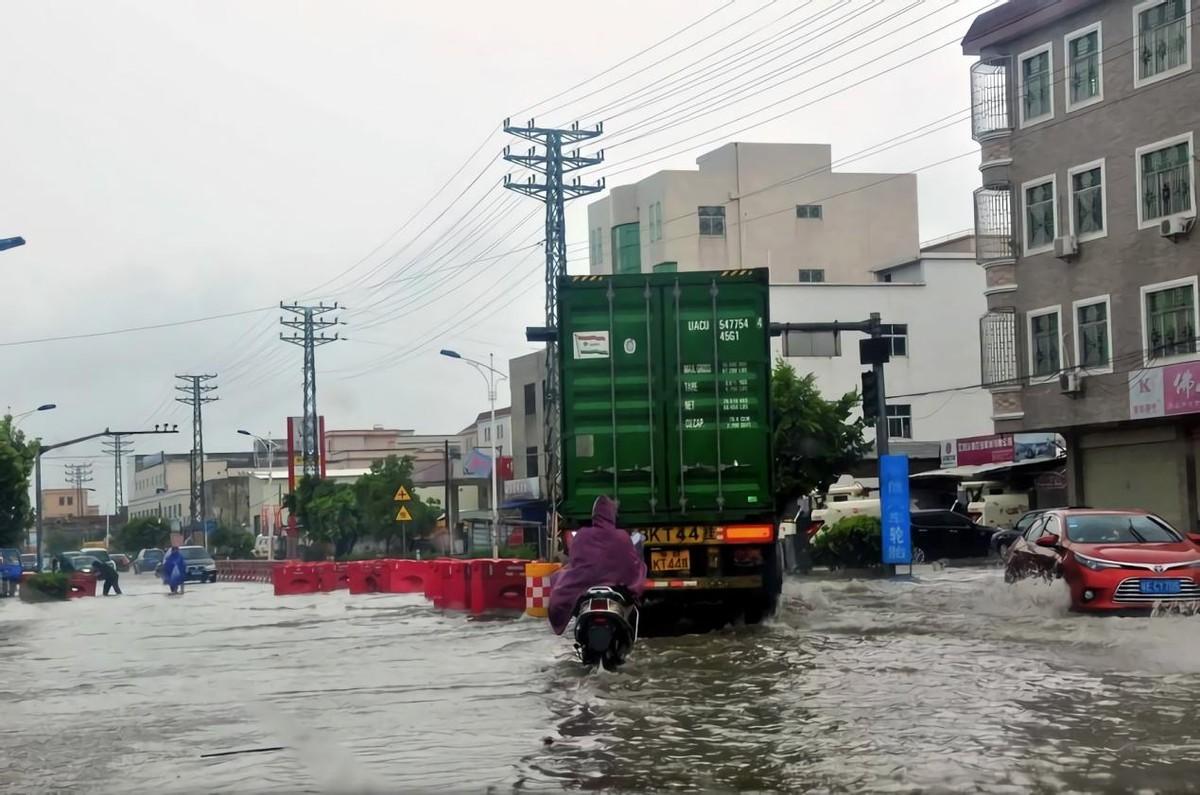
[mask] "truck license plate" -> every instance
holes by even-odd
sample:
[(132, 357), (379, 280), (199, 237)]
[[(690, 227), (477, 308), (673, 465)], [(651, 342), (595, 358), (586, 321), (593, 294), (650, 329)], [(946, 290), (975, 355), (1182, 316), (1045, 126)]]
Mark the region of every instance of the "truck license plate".
[(661, 527), (646, 529), (647, 542), (652, 545), (674, 545), (720, 543), (715, 527), (689, 526), (685, 527)]
[(689, 572), (691, 567), (690, 556), (690, 550), (682, 550), (650, 551), (651, 574), (674, 572)]

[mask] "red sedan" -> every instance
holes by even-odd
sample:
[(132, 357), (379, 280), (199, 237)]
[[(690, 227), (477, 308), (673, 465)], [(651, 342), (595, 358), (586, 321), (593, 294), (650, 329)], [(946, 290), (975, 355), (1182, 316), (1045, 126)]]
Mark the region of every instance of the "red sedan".
[(1048, 511), (1012, 544), (1004, 578), (1010, 582), (1030, 576), (1061, 577), (1068, 585), (1073, 609), (1087, 611), (1146, 609), (1161, 603), (1200, 603), (1200, 534), (1182, 535), (1160, 518), (1146, 512), (1062, 509)]

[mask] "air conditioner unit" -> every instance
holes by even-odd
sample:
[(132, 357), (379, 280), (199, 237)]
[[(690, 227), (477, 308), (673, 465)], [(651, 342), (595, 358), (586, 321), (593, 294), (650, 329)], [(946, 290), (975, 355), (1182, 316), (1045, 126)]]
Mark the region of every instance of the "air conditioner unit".
[(1059, 374), (1060, 393), (1069, 395), (1078, 394), (1082, 392), (1083, 375), (1077, 371), (1071, 370)]
[(1078, 242), (1075, 236), (1071, 235), (1054, 238), (1054, 252), (1056, 257), (1062, 259), (1070, 259), (1078, 255)]
[(1160, 222), (1160, 236), (1174, 240), (1180, 237), (1188, 235), (1193, 229), (1196, 220), (1194, 216), (1187, 216), (1178, 215), (1165, 218)]

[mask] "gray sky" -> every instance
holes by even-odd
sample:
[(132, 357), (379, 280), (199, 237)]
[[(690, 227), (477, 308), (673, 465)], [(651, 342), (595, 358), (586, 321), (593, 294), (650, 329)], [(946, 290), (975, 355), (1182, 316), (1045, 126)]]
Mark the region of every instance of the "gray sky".
[[(456, 432), (487, 406), (483, 384), (470, 368), (436, 356), (442, 346), (499, 362), (533, 349), (522, 334), (541, 317), (541, 205), (501, 190), (504, 117), (550, 124), (605, 120), (606, 165), (589, 174), (619, 185), (664, 168), (693, 168), (696, 155), (728, 140), (832, 142), (836, 162), (919, 127), (955, 124), (839, 166), (842, 170), (906, 171), (965, 155), (919, 172), (921, 238), (928, 239), (971, 226), (970, 192), (978, 185), (976, 150), (969, 136), (967, 66), (954, 43), (987, 0), (668, 0), (557, 4), (560, 26), (553, 37), (541, 31), (544, 4), (517, 7), (478, 0), (443, 6), (375, 0), (332, 3), (271, 0), (6, 0), (0, 36), (0, 141), (0, 237), (23, 234), (29, 245), (0, 254), (7, 309), (0, 330), (0, 404), (18, 412), (50, 400), (58, 410), (26, 418), (21, 427), (51, 442), (108, 428), (137, 429), (165, 420), (180, 423), (180, 436), (138, 438), (137, 452), (190, 449), (190, 409), (171, 401), (174, 373), (217, 372), (220, 401), (205, 407), (206, 450), (247, 449), (236, 428), (282, 435), (285, 416), (300, 411), (300, 349), (278, 341), (278, 309), (141, 332), (23, 345), (3, 343), (164, 323), (265, 307), (300, 297), (342, 301), (347, 340), (318, 350), (319, 407), (331, 429), (381, 424), (427, 432)], [(587, 268), (583, 199), (567, 215), (573, 268)], [(548, 103), (542, 101), (596, 75), (712, 12), (710, 17), (667, 42)], [(112, 504), (112, 463), (96, 457), (94, 487), (105, 510)], [(46, 460), (47, 486), (62, 484), (63, 457)], [(78, 461), (101, 453), (98, 442), (59, 453)]]

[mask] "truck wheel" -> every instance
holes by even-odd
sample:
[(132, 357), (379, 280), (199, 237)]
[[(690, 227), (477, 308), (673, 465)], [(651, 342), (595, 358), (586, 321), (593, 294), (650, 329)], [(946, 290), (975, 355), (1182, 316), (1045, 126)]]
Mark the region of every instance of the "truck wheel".
[(782, 590), (783, 574), (783, 558), (780, 546), (778, 543), (764, 550), (763, 588), (748, 599), (744, 609), (743, 617), (744, 623), (748, 625), (757, 624), (774, 615), (777, 610)]

